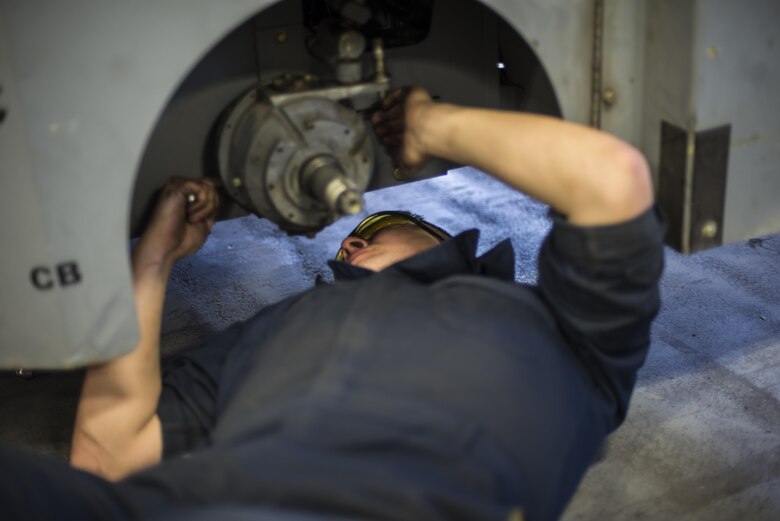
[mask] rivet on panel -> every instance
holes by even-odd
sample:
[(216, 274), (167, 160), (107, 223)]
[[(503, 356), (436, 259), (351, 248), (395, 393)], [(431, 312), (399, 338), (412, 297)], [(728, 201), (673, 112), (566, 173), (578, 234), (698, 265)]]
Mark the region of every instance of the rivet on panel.
[(617, 95), (614, 89), (608, 87), (603, 90), (602, 96), (602, 100), (605, 106), (610, 107), (615, 104), (617, 99)]

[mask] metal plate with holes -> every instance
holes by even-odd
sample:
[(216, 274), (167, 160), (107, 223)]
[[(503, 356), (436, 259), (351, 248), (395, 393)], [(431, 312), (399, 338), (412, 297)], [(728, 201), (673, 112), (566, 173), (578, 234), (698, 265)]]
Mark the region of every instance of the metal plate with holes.
[[(329, 158), (329, 172), (340, 179), (337, 184), (341, 191), (356, 192), (348, 209), (358, 212), (361, 205), (360, 195), (368, 185), (374, 162), (374, 149), (362, 117), (335, 100), (317, 96), (321, 91), (315, 88), (307, 91), (309, 96), (276, 96), (270, 86), (253, 88), (231, 108), (219, 132), (219, 156), (220, 174), (228, 191), (246, 210), (271, 220), (290, 233), (315, 233), (339, 216), (338, 195), (334, 192), (334, 201), (320, 200), (326, 194), (313, 192), (302, 180), (303, 173), (315, 158)], [(367, 88), (371, 93), (374, 85), (368, 84)], [(361, 85), (354, 85), (357, 93)]]

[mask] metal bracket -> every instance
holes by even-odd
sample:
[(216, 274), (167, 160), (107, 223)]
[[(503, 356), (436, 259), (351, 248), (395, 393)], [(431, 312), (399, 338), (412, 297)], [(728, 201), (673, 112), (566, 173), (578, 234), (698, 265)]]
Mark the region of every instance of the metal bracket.
[(663, 121), (661, 127), (661, 155), (659, 167), (659, 181), (658, 200), (668, 220), (667, 244), (684, 253), (691, 253), (722, 244), (726, 181), (729, 153), (731, 125), (700, 131), (690, 131)]
[(382, 81), (365, 82), (353, 85), (337, 85), (294, 92), (282, 92), (278, 93), (266, 92), (271, 103), (276, 106), (280, 106), (299, 99), (316, 97), (336, 101), (368, 94), (376, 94), (380, 99), (389, 87), (389, 79), (386, 78)]

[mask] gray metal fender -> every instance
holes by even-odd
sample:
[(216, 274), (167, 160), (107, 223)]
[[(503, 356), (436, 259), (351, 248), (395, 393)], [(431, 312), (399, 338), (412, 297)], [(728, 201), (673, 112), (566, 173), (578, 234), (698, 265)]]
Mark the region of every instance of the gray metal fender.
[[(90, 0), (24, 2), (5, 0), (0, 1), (0, 105), (7, 113), (0, 125), (0, 170), (4, 184), (0, 193), (0, 242), (3, 246), (0, 299), (0, 367), (67, 368), (115, 358), (134, 348), (138, 335), (128, 252), (128, 216), (136, 172), (150, 133), (177, 85), (198, 60), (231, 29), (271, 4), (272, 0), (234, 0), (216, 3), (209, 0), (162, 0), (143, 2), (110, 2)], [(586, 123), (589, 112), (591, 1), (484, 1), (530, 42), (547, 70), (566, 118)]]

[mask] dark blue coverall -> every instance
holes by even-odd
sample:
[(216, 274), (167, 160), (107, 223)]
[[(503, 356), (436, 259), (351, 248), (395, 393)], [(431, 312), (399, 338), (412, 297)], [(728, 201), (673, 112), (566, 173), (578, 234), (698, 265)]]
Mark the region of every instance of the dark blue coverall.
[(6, 513), (25, 517), (183, 519), (352, 519), (413, 520), (504, 519), (517, 508), (528, 521), (557, 519), (606, 436), (624, 420), (636, 376), (648, 350), (650, 325), (659, 308), (658, 280), (663, 266), (662, 226), (655, 208), (630, 221), (612, 226), (576, 227), (557, 217), (540, 251), (537, 286), (518, 285), (514, 280), (514, 253), (508, 240), (476, 258), (477, 232), (473, 230), (378, 273), (332, 261), (335, 280), (261, 310), (256, 316), (211, 337), (202, 347), (180, 354), (164, 365), (163, 390), (158, 410), (163, 427), (164, 462), (114, 484), (67, 467), (64, 463), (5, 449), (0, 452), (0, 493)]

